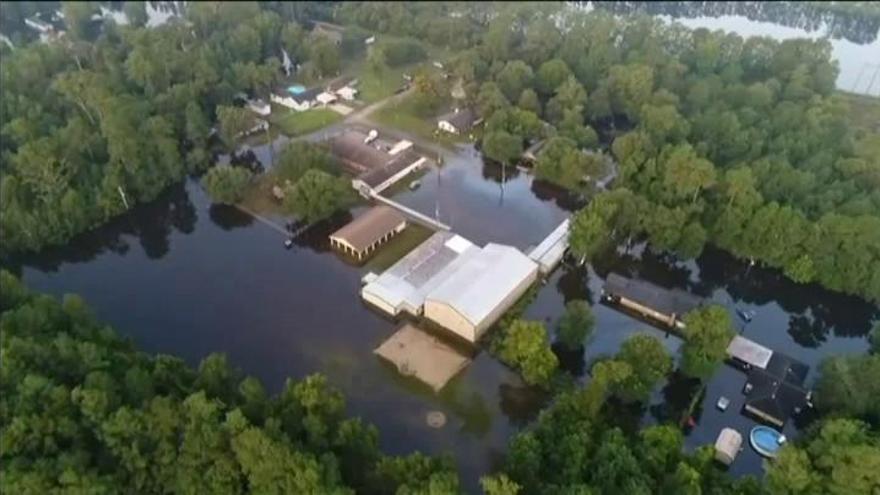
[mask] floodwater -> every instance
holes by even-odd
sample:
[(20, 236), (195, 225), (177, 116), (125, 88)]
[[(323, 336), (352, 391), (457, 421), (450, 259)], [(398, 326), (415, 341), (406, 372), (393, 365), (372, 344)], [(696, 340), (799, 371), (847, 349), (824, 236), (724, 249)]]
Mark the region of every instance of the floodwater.
[[(439, 395), (399, 375), (371, 353), (397, 326), (362, 303), (359, 297), (361, 271), (330, 252), (326, 235), (363, 211), (361, 206), (308, 233), (288, 252), (279, 233), (233, 208), (212, 205), (195, 180), (169, 188), (158, 200), (138, 207), (104, 227), (80, 236), (68, 245), (7, 263), (33, 289), (53, 294), (78, 293), (86, 298), (98, 316), (147, 351), (179, 355), (194, 365), (210, 352), (225, 352), (236, 367), (262, 380), (270, 391), (278, 392), (287, 378), (322, 372), (347, 395), (348, 411), (380, 427), (382, 448), (391, 453), (450, 453), (456, 458), (466, 489), (476, 491), (478, 477), (498, 465), (510, 435), (533, 420), (546, 399), (524, 385), (518, 377), (484, 352)], [(584, 298), (593, 304), (598, 326), (583, 353), (561, 356), (565, 368), (585, 380), (590, 361), (614, 353), (626, 336), (639, 331), (654, 333), (674, 353), (681, 341), (598, 302), (602, 280), (610, 271), (641, 277), (661, 285), (686, 289), (733, 309), (755, 309), (755, 319), (741, 330), (747, 337), (810, 364), (809, 384), (815, 379), (817, 364), (829, 354), (865, 352), (867, 331), (880, 316), (880, 309), (859, 299), (791, 283), (774, 270), (752, 267), (710, 248), (698, 260), (677, 261), (638, 246), (627, 253), (620, 252), (589, 267), (561, 266), (548, 280), (525, 315), (553, 327), (567, 301)], [(455, 231), (478, 243), (503, 242), (525, 249), (536, 244), (577, 206), (577, 201), (513, 168), (484, 164), (473, 147), (466, 146), (447, 152), (444, 166), (422, 177), (420, 189), (396, 193), (394, 199), (450, 224)], [(689, 447), (713, 442), (723, 426), (733, 426), (746, 436), (753, 423), (739, 414), (745, 375), (724, 365), (709, 383), (703, 408), (687, 441)], [(629, 411), (633, 424), (656, 422), (673, 416), (689, 402), (692, 384), (677, 377), (659, 387), (644, 410)], [(760, 458), (747, 446), (730, 470), (733, 474), (760, 473)], [(424, 416), (434, 410), (444, 411), (450, 421), (441, 429), (428, 428)], [(265, 167), (270, 155), (264, 147), (254, 147), (253, 157)], [(733, 400), (725, 414), (713, 407), (720, 394)], [(880, 56), (876, 49), (860, 58), (867, 62)], [(785, 433), (796, 434), (796, 425), (790, 421)], [(876, 35), (870, 43), (855, 46), (877, 47)]]
[[(544, 404), (544, 398), (484, 352), (438, 396), (397, 373), (371, 353), (397, 325), (364, 305), (359, 298), (361, 271), (330, 252), (326, 235), (351, 219), (347, 213), (309, 232), (290, 252), (283, 248), (280, 234), (235, 209), (212, 204), (194, 180), (171, 188), (160, 198), (63, 247), (15, 261), (14, 267), (30, 287), (53, 294), (81, 293), (99, 316), (147, 351), (180, 355), (193, 365), (210, 352), (225, 352), (236, 367), (263, 380), (270, 391), (277, 392), (288, 377), (298, 378), (320, 371), (346, 393), (350, 412), (380, 427), (382, 447), (392, 453), (419, 451), (454, 454), (467, 487), (475, 489), (478, 476), (496, 467), (511, 434), (532, 420)], [(746, 336), (815, 366), (824, 354), (864, 352), (871, 321), (880, 315), (879, 309), (860, 300), (790, 283), (776, 272), (746, 265), (712, 249), (695, 261), (677, 262), (639, 248), (588, 267), (561, 266), (549, 279), (525, 314), (553, 328), (567, 300), (584, 299), (592, 302), (597, 319), (596, 333), (582, 355), (562, 355), (566, 369), (584, 379), (588, 363), (598, 356), (613, 354), (628, 335), (641, 330), (659, 336), (673, 353), (681, 341), (598, 302), (603, 277), (611, 270), (671, 287), (681, 287), (725, 305), (757, 310), (757, 316), (744, 330)], [(430, 215), (436, 214), (457, 232), (481, 244), (490, 241), (508, 243), (524, 249), (536, 244), (565, 218), (577, 204), (553, 187), (536, 182), (525, 172), (483, 163), (474, 149), (466, 145), (446, 154), (443, 167), (422, 177), (419, 190), (398, 192), (394, 199)], [(689, 447), (712, 442), (722, 427), (732, 425), (745, 434), (752, 423), (736, 413), (745, 376), (725, 367), (710, 383), (701, 418), (688, 439)], [(631, 413), (633, 424), (655, 422), (683, 408), (690, 398), (688, 381), (678, 380), (658, 388), (650, 407)], [(759, 472), (759, 458), (747, 449), (731, 469), (733, 473)], [(433, 409), (445, 412), (450, 420), (441, 430), (428, 427), (424, 416)], [(710, 407), (722, 392), (733, 400), (732, 408), (723, 414)]]

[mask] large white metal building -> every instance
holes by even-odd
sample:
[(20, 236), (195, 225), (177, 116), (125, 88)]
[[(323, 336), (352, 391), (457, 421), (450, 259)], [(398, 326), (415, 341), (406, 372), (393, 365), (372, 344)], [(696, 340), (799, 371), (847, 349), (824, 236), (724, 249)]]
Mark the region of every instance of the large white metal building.
[(463, 237), (447, 232), (438, 232), (405, 256), (378, 277), (369, 277), (370, 281), (361, 290), (362, 297), (376, 307), (393, 316), (406, 312), (416, 316), (422, 315), (473, 343), (525, 292), (538, 276), (538, 265), (517, 249), (509, 246), (491, 243), (481, 249)]
[(453, 272), (426, 297), (423, 311), (425, 316), (469, 341), (474, 342), (522, 295), (537, 278), (538, 265), (514, 247), (490, 243), (483, 248), (476, 250), (462, 263), (456, 266)]

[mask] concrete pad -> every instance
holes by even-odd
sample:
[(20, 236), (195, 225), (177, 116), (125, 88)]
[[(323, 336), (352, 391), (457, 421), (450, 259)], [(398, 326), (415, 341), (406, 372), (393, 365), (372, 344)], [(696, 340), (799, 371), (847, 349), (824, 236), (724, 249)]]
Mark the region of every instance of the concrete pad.
[(377, 348), (374, 353), (394, 364), (401, 374), (414, 377), (431, 387), (436, 392), (442, 389), (453, 377), (470, 363), (471, 359), (463, 355), (451, 346), (435, 336), (407, 322), (394, 334)]

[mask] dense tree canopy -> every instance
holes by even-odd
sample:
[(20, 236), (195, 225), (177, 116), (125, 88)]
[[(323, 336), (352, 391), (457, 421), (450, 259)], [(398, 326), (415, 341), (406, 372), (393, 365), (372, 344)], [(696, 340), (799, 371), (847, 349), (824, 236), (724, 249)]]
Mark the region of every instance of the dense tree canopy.
[(286, 383), (278, 396), (269, 396), (258, 381), (231, 368), (224, 355), (209, 355), (195, 371), (179, 359), (167, 355), (149, 356), (137, 351), (94, 318), (81, 298), (67, 295), (62, 303), (50, 297), (31, 294), (9, 273), (0, 271), (2, 354), (0, 381), (0, 423), (2, 435), (0, 490), (5, 493), (51, 493), (56, 491), (166, 493), (427, 493), (458, 493), (458, 481), (450, 460), (417, 454), (407, 457), (386, 457), (377, 450), (377, 429), (356, 419), (345, 418), (343, 397), (319, 374)]
[(226, 165), (219, 165), (210, 169), (202, 178), (202, 183), (211, 198), (216, 202), (226, 204), (233, 204), (241, 199), (245, 189), (252, 177), (252, 172), (245, 168)]

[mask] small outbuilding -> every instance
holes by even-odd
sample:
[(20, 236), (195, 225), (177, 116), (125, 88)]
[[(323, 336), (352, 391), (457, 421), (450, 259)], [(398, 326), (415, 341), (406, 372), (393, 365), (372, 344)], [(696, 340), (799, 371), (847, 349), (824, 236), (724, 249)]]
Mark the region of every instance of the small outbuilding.
[(327, 105), (333, 103), (337, 101), (337, 97), (335, 94), (325, 91), (317, 95), (315, 99), (317, 103), (323, 105)]
[(437, 128), (443, 131), (458, 135), (469, 132), (479, 121), (474, 111), (468, 108), (462, 109), (456, 108), (453, 112), (440, 116), (437, 120)]
[(742, 435), (737, 431), (731, 428), (724, 428), (720, 433), (714, 445), (715, 451), (715, 459), (720, 462), (728, 466), (732, 464), (741, 449), (743, 440)]
[(374, 207), (345, 226), (329, 236), (332, 246), (345, 252), (358, 260), (362, 260), (375, 250), (378, 246), (387, 241), (406, 228), (406, 218), (396, 210), (388, 206), (383, 205)]
[(810, 392), (803, 388), (803, 384), (809, 371), (809, 367), (805, 364), (781, 353), (774, 352), (767, 364), (766, 369), (752, 368), (749, 372), (746, 387), (749, 391), (744, 407), (744, 411), (766, 423), (782, 429), (790, 417), (798, 414), (805, 408), (810, 406)]
[(747, 369), (753, 368), (766, 369), (770, 361), (773, 354), (772, 350), (740, 335), (736, 335), (727, 347), (727, 351), (728, 358)]

